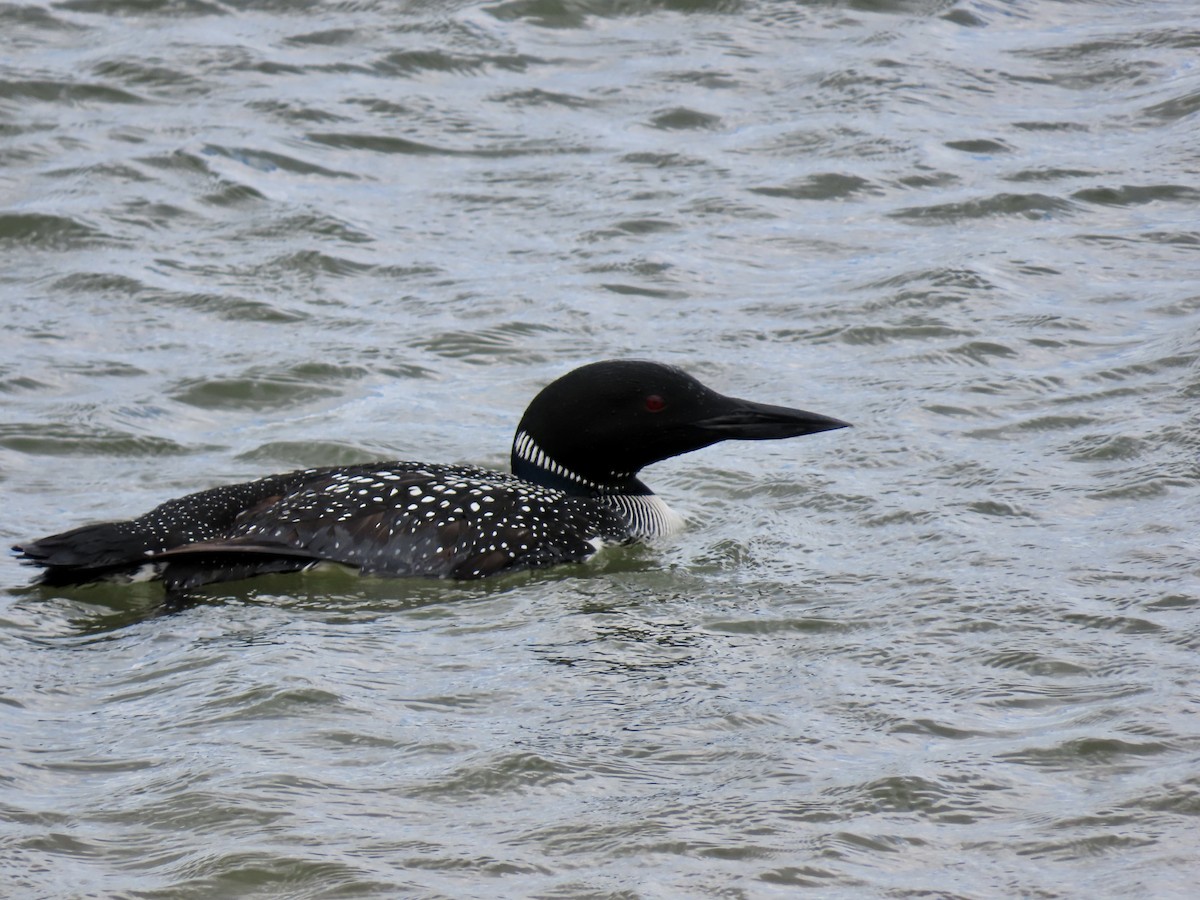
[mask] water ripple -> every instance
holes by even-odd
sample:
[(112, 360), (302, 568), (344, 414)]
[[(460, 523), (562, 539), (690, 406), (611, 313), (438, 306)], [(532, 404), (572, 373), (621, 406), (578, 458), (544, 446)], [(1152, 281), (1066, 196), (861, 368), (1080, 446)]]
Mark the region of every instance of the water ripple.
[(733, 394), (835, 414), (855, 428), (793, 442), (727, 443), (648, 469), (644, 479), (691, 521), (688, 530), (652, 546), (617, 549), (588, 565), (475, 585), (357, 579), (339, 568), (212, 587), (192, 603), (168, 601), (152, 586), (44, 589), (10, 564), (0, 614), (6, 840), (0, 877), (16, 896), (472, 896), (557, 897), (863, 895), (1186, 897), (1195, 881), (1197, 600), (1194, 401), (1200, 392), (1195, 155), (1197, 13), (1185, 0), (1018, 5), (918, 0), (788, 3), (724, 0), (262, 5), (74, 0), (0, 9), (7, 49), (0, 158), (3, 330), (0, 336), (0, 466), (6, 539), (135, 514), (184, 492), (292, 468), (397, 456), (505, 465), (513, 426), (533, 392), (583, 359), (643, 355), (678, 363)]

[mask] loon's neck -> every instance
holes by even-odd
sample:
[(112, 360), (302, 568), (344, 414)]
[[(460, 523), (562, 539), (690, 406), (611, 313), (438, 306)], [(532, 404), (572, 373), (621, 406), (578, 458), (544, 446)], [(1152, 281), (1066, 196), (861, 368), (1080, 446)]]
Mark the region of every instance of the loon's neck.
[(512, 455), (512, 470), (514, 475), (538, 485), (562, 491), (569, 495), (590, 498), (609, 506), (621, 513), (629, 522), (629, 537), (633, 539), (649, 539), (669, 534), (680, 529), (684, 524), (682, 518), (632, 473), (610, 473), (598, 481), (578, 474), (546, 454), (526, 432), (519, 431), (514, 440)]
[(595, 478), (582, 475), (556, 460), (546, 453), (528, 433), (522, 430), (515, 435), (512, 449), (511, 464), (513, 474), (538, 485), (562, 491), (570, 495), (600, 498), (617, 495), (652, 496), (653, 492), (630, 472), (609, 472)]

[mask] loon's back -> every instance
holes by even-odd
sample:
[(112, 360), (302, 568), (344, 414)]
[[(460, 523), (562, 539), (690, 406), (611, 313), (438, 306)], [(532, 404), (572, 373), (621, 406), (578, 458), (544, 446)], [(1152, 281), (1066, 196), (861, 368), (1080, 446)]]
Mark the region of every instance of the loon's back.
[(351, 565), (368, 575), (472, 578), (587, 559), (603, 543), (626, 542), (633, 537), (628, 518), (606, 503), (539, 486), (511, 475), (481, 468), (396, 461), (339, 468), (311, 469), (197, 493), (167, 502), (135, 520), (87, 526), (21, 546), (24, 558), (44, 567), (43, 584), (63, 584), (158, 577), (172, 591), (260, 574), (301, 570), (323, 560)]

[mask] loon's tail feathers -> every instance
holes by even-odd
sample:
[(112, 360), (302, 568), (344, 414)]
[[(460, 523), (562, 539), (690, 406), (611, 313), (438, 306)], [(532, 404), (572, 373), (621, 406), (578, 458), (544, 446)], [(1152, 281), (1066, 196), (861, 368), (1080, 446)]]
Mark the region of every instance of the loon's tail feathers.
[(21, 563), (43, 568), (39, 581), (47, 585), (61, 586), (86, 583), (134, 571), (146, 562), (146, 555), (150, 548), (144, 539), (139, 539), (132, 522), (110, 522), (84, 526), (12, 547)]
[(48, 568), (57, 567), (102, 568), (134, 561), (145, 549), (130, 533), (130, 522), (110, 522), (84, 526), (65, 532), (41, 538), (12, 548), (19, 554), (23, 562)]
[(161, 579), (169, 592), (183, 591), (205, 584), (244, 579), (254, 575), (300, 571), (318, 561), (311, 555), (284, 545), (267, 543), (232, 545), (226, 542), (198, 542), (171, 550), (160, 550), (148, 539), (139, 539), (134, 522), (117, 522), (89, 525), (12, 547), (21, 563), (42, 568), (38, 582), (47, 586), (71, 586), (103, 581), (130, 582)]

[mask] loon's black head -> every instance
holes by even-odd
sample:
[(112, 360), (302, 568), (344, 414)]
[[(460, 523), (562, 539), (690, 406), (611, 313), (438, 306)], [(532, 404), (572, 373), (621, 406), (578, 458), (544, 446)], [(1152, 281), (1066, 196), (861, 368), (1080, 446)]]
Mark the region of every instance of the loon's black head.
[(724, 396), (708, 388), (679, 368), (641, 360), (611, 360), (585, 365), (552, 382), (532, 400), (521, 421), (513, 444), (512, 467), (514, 474), (535, 482), (582, 494), (611, 490), (645, 490), (633, 477), (648, 464), (730, 439), (757, 440), (788, 438), (846, 427), (848, 423), (823, 415)]

